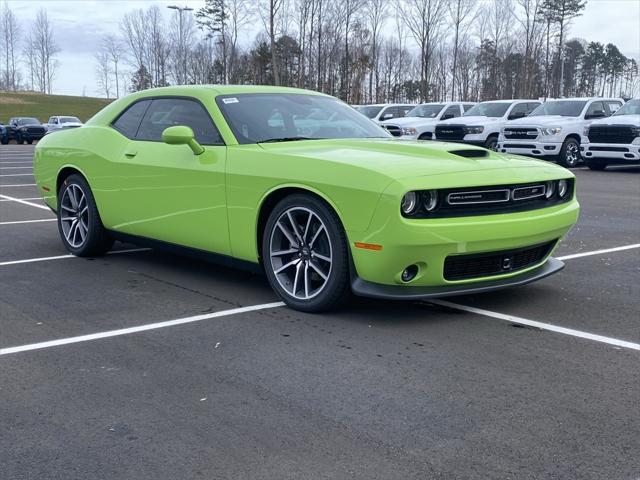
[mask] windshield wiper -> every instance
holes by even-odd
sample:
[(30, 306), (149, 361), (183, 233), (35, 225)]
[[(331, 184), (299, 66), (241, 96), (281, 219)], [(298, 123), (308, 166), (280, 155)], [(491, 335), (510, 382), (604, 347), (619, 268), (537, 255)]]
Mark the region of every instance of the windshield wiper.
[(313, 138), (309, 137), (298, 136), (294, 137), (281, 137), (268, 139), (257, 142), (258, 143), (265, 143), (286, 142), (292, 141), (309, 140), (321, 140), (322, 138), (315, 137)]

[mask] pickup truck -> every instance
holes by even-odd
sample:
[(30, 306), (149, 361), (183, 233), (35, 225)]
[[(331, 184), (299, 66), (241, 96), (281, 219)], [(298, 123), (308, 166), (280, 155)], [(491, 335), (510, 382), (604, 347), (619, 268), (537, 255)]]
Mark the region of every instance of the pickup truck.
[(436, 124), (441, 121), (462, 116), (464, 112), (472, 108), (475, 103), (469, 102), (438, 102), (418, 105), (408, 112), (405, 117), (388, 120), (382, 122), (379, 124), (390, 132), (393, 136), (408, 140), (432, 140)]
[(623, 100), (615, 98), (568, 98), (549, 100), (539, 107), (526, 118), (511, 121), (504, 125), (499, 138), (497, 150), (501, 152), (520, 154), (555, 160), (564, 167), (570, 168), (578, 166), (581, 162), (580, 145), (585, 127), (595, 120), (608, 117), (623, 105)]
[(580, 148), (585, 164), (592, 170), (604, 170), (609, 164), (640, 164), (640, 99), (634, 99), (627, 102), (610, 117), (593, 121), (590, 125), (585, 127)]
[(31, 117), (15, 117), (10, 119), (7, 128), (8, 136), (7, 143), (12, 139), (14, 139), (18, 145), (25, 143), (32, 144), (34, 140), (40, 140), (46, 133), (46, 127), (42, 125), (38, 119)]
[(477, 104), (465, 112), (464, 116), (458, 119), (453, 119), (438, 123), (435, 128), (435, 139), (441, 141), (468, 143), (495, 150), (497, 145), (501, 129), (509, 120), (525, 117), (539, 106), (541, 102), (537, 100), (519, 99), (486, 101)]
[(59, 130), (72, 128), (76, 128), (82, 126), (83, 124), (77, 117), (71, 116), (53, 116), (49, 118), (47, 125), (45, 124), (48, 133)]
[(359, 105), (354, 107), (357, 111), (379, 124), (384, 121), (396, 118), (403, 117), (411, 110), (415, 107), (415, 105), (409, 104), (375, 104), (371, 105)]

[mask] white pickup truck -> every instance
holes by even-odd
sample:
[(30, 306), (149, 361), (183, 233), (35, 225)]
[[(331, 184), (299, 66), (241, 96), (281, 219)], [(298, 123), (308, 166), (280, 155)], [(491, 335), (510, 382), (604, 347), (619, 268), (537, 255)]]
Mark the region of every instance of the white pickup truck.
[(47, 133), (59, 130), (71, 128), (76, 128), (82, 126), (83, 124), (77, 117), (71, 116), (52, 116), (45, 125), (47, 129)]
[(501, 128), (509, 120), (525, 117), (542, 103), (536, 100), (518, 99), (510, 100), (502, 100), (481, 102), (465, 112), (464, 116), (458, 119), (453, 119), (438, 123), (435, 128), (435, 139), (441, 141), (462, 142), (482, 146), (495, 151)]
[(376, 123), (380, 124), (382, 121), (403, 117), (417, 105), (413, 104), (373, 104), (371, 105), (355, 105), (354, 108), (359, 112), (369, 118)]
[(556, 160), (563, 166), (571, 168), (578, 166), (581, 160), (580, 145), (584, 128), (597, 119), (608, 117), (623, 105), (623, 100), (615, 98), (568, 98), (549, 100), (539, 107), (526, 118), (510, 121), (503, 128), (500, 135), (497, 148), (499, 152), (520, 154)]
[(384, 121), (379, 124), (390, 132), (393, 136), (408, 140), (432, 140), (436, 124), (441, 121), (454, 118), (460, 117), (475, 104), (471, 102), (439, 102), (437, 103), (427, 103), (419, 105), (408, 112), (405, 117)]
[(603, 170), (610, 164), (640, 164), (640, 99), (634, 99), (627, 102), (610, 117), (594, 121), (589, 126), (585, 127), (580, 148), (585, 164), (592, 170)]

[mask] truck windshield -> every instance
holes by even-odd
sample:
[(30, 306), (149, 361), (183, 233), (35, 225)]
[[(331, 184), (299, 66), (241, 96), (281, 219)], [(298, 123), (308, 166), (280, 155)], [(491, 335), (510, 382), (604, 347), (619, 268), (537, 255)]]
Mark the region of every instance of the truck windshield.
[(529, 116), (538, 116), (555, 115), (573, 117), (578, 117), (581, 113), (587, 101), (577, 100), (564, 100), (560, 101), (549, 101), (541, 105), (532, 112)]
[(25, 117), (26, 118), (21, 118), (17, 120), (17, 125), (21, 126), (28, 125), (40, 125), (40, 121), (35, 118), (31, 118)]
[(383, 107), (381, 106), (361, 106), (356, 110), (362, 114), (369, 118), (375, 118), (376, 115), (381, 111)]
[(217, 96), (216, 102), (239, 143), (246, 144), (269, 142), (285, 142), (299, 140), (307, 140), (349, 138), (387, 138), (391, 136), (387, 131), (365, 118), (349, 106), (338, 100), (320, 95), (273, 93), (255, 93)]
[(426, 105), (421, 105), (417, 106), (409, 111), (406, 115), (406, 117), (435, 118), (440, 112), (444, 108), (444, 104), (430, 104)]
[(80, 120), (76, 117), (60, 117), (60, 123), (81, 123)]
[(627, 102), (613, 114), (614, 116), (625, 115), (640, 115), (640, 99), (635, 99)]
[(504, 116), (511, 104), (506, 102), (485, 102), (477, 104), (464, 113), (464, 116), (475, 116), (496, 117), (500, 117)]

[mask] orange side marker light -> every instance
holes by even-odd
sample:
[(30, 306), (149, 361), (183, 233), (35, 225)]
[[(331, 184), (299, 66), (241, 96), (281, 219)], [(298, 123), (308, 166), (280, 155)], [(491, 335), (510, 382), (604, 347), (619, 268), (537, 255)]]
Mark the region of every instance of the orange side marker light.
[(355, 242), (354, 244), (356, 248), (359, 248), (371, 250), (378, 251), (382, 250), (383, 246), (382, 245), (366, 243), (359, 242)]

